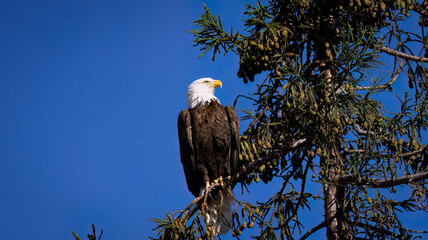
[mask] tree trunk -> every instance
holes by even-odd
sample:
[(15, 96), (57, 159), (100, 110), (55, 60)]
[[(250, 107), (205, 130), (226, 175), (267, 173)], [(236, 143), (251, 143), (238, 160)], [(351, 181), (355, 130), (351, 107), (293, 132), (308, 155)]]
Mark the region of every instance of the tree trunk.
[[(327, 229), (326, 234), (328, 240), (339, 240), (338, 225), (338, 207), (337, 194), (338, 190), (336, 185), (330, 184), (324, 184), (324, 199), (325, 217), (326, 227)], [(337, 151), (333, 148), (330, 153), (330, 158), (326, 164), (324, 161), (323, 165), (324, 171), (329, 181), (332, 182), (332, 179), (335, 179), (336, 173), (336, 168), (338, 168), (337, 159)], [(323, 78), (327, 80), (327, 84), (331, 84), (332, 74), (330, 69), (327, 66)], [(330, 88), (327, 89), (326, 96), (328, 99), (331, 95)], [(323, 160), (326, 161), (326, 159)]]
[[(330, 240), (337, 240), (339, 239), (338, 228), (337, 230), (338, 225), (337, 210), (338, 212), (337, 200), (336, 195), (337, 197), (337, 186), (335, 185), (325, 184), (324, 187), (324, 201), (325, 215), (325, 219), (327, 231), (327, 239)], [(328, 175), (330, 179), (335, 174), (334, 172), (334, 168), (330, 167), (326, 170), (328, 171)]]

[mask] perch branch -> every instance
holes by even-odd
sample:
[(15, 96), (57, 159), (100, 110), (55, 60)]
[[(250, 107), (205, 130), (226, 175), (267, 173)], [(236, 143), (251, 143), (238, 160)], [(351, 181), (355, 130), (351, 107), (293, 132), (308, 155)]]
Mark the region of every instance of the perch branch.
[(212, 184), (210, 184), (202, 196), (196, 197), (182, 212), (186, 211), (182, 218), (185, 222), (199, 210), (204, 202), (208, 194), (218, 187), (233, 186), (240, 180), (257, 169), (259, 167), (273, 160), (279, 158), (283, 154), (297, 147), (306, 141), (306, 138), (300, 139), (292, 143), (290, 147), (284, 147), (280, 149), (277, 149), (250, 164), (242, 169), (237, 173), (230, 177), (225, 178), (224, 181), (217, 181)]

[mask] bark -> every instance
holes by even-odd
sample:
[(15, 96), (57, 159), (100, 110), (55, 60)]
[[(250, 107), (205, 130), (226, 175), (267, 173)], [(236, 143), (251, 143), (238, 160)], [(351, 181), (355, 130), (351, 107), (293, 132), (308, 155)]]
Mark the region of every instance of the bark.
[(354, 175), (345, 175), (338, 177), (338, 182), (341, 184), (345, 184), (366, 185), (372, 188), (384, 188), (391, 187), (404, 184), (415, 184), (419, 181), (425, 180), (428, 179), (428, 172), (420, 172), (422, 173), (417, 173), (401, 177), (381, 180), (379, 179), (374, 179), (366, 177), (361, 177)]
[(421, 56), (416, 56), (412, 55), (397, 51), (397, 50), (392, 49), (388, 47), (382, 46), (380, 50), (390, 55), (396, 56), (404, 59), (413, 61), (422, 62), (428, 62), (428, 58), (420, 57)]
[(324, 187), (324, 198), (325, 218), (327, 230), (327, 239), (331, 240), (335, 240), (339, 239), (337, 226), (338, 228), (337, 209), (338, 209), (337, 204), (336, 193), (337, 195), (337, 187), (334, 185), (330, 185), (326, 184)]
[[(338, 206), (338, 187), (334, 184), (324, 184), (324, 206), (325, 214), (326, 230), (327, 240), (336, 240), (340, 239), (339, 234), (338, 227), (340, 222), (338, 211), (339, 207)], [(338, 152), (334, 148), (330, 149), (330, 158), (326, 164), (326, 159), (322, 160), (321, 164), (330, 182), (337, 178), (337, 169), (339, 169), (339, 165), (337, 161)], [(327, 79), (327, 84), (331, 84), (332, 77), (332, 72), (327, 66), (324, 74), (324, 78)], [(326, 91), (326, 96), (330, 97), (331, 93)]]

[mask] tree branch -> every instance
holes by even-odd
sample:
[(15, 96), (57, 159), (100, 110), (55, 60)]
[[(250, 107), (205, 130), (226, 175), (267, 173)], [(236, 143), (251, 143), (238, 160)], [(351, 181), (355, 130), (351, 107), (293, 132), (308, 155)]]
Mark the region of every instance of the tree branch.
[(383, 46), (379, 49), (381, 49), (381, 51), (386, 53), (390, 55), (396, 56), (404, 59), (409, 60), (423, 62), (428, 62), (428, 58), (420, 57), (421, 56), (416, 56), (412, 55), (397, 51), (388, 47)]
[(287, 152), (295, 148), (301, 144), (306, 141), (306, 138), (302, 139), (300, 139), (295, 141), (290, 147), (284, 147), (280, 149), (277, 149), (257, 160), (240, 170), (239, 172), (232, 176), (229, 183), (226, 184), (233, 186), (237, 183), (237, 182), (250, 173), (254, 171), (261, 166), (272, 160), (279, 158), (284, 152)]
[(376, 90), (385, 89), (391, 87), (396, 81), (399, 75), (403, 68), (403, 60), (401, 60), (399, 64), (399, 68), (392, 74), (390, 80), (386, 83), (383, 84), (379, 86), (358, 86), (357, 85), (356, 90)]
[(388, 179), (382, 180), (365, 177), (362, 178), (358, 176), (354, 175), (343, 175), (338, 177), (338, 181), (336, 181), (340, 184), (347, 184), (366, 185), (373, 188), (385, 188), (403, 184), (411, 184), (411, 183), (423, 180), (428, 179), (428, 172), (423, 172), (392, 179)]
[(229, 177), (223, 180), (215, 180), (214, 183), (209, 186), (204, 193), (204, 195), (195, 198), (185, 209), (179, 212), (185, 212), (181, 219), (185, 222), (191, 217), (200, 209), (208, 194), (219, 187), (234, 186), (238, 181), (242, 179), (246, 176), (254, 171), (261, 166), (273, 160), (278, 158), (286, 152), (290, 151), (306, 141), (306, 138), (294, 141), (289, 147), (284, 147), (280, 149), (275, 150), (245, 167), (231, 177)]
[(415, 155), (421, 152), (426, 148), (422, 147), (416, 150), (411, 152), (403, 153), (396, 155), (399, 157), (406, 157), (410, 156)]
[(322, 222), (313, 228), (311, 229), (303, 235), (300, 239), (300, 240), (304, 240), (310, 236), (310, 235), (319, 230), (325, 227), (326, 227), (326, 221), (324, 221)]

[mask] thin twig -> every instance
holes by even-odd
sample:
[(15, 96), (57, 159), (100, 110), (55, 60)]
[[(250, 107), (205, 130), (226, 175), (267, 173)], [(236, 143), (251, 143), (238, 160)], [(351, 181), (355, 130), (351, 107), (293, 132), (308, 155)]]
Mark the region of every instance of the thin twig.
[(396, 81), (399, 75), (403, 68), (403, 60), (401, 60), (399, 64), (399, 68), (391, 75), (391, 79), (386, 83), (383, 84), (379, 86), (358, 86), (357, 85), (356, 90), (376, 90), (388, 88), (392, 86)]
[(313, 228), (311, 229), (303, 235), (300, 239), (301, 240), (303, 240), (309, 237), (310, 235), (323, 228), (326, 227), (326, 221), (324, 221), (322, 222)]

